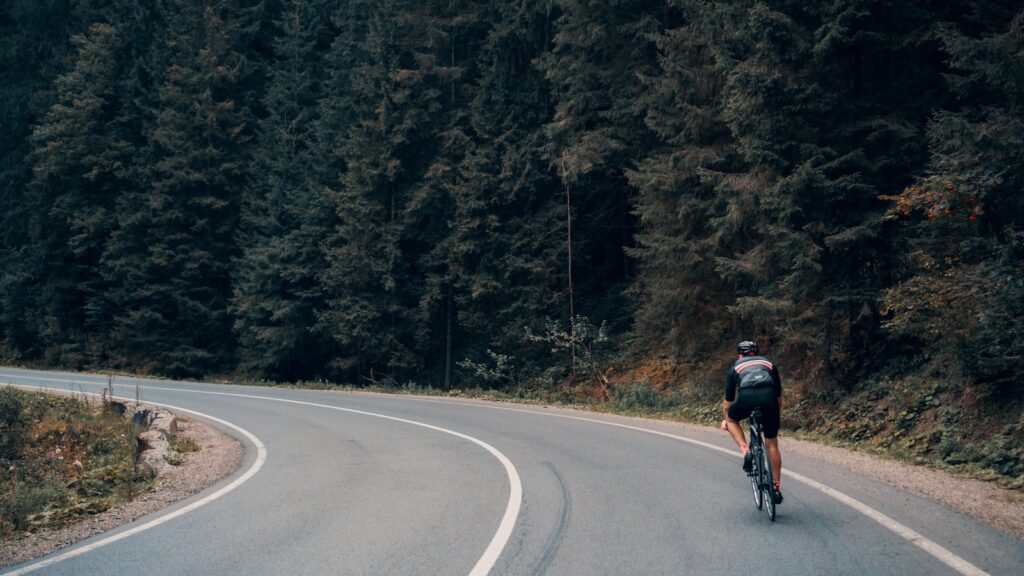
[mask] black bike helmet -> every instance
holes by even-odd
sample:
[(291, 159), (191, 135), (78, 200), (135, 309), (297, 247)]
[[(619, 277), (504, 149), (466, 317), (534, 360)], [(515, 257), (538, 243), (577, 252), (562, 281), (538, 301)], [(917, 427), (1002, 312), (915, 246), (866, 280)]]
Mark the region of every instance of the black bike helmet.
[(759, 353), (759, 347), (757, 343), (752, 341), (741, 341), (737, 346), (737, 352), (739, 355), (746, 356), (751, 354), (755, 354), (755, 355)]

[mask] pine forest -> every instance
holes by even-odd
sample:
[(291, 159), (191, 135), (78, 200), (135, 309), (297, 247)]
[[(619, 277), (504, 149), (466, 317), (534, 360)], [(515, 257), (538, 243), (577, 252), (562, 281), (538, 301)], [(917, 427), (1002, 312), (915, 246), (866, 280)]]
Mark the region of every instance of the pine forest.
[(787, 398), (783, 426), (980, 465), (1024, 484), (1024, 383), (1020, 377), (1024, 336), (1024, 9), (1019, 1), (734, 0), (5, 0), (0, 5), (0, 360), (5, 364), (168, 376), (493, 391), (513, 396), (672, 409), (709, 421), (719, 417), (724, 374), (740, 340), (753, 339), (781, 367)]

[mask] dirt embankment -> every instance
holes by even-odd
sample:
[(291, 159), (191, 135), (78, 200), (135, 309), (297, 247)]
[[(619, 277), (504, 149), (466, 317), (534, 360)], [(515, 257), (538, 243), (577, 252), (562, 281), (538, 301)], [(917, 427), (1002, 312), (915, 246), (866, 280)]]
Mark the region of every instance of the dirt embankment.
[(1024, 540), (1024, 493), (998, 486), (994, 483), (960, 476), (941, 470), (927, 468), (873, 455), (796, 439), (782, 437), (779, 445), (785, 452), (793, 451), (848, 469), (860, 475), (876, 479), (926, 499), (943, 505)]

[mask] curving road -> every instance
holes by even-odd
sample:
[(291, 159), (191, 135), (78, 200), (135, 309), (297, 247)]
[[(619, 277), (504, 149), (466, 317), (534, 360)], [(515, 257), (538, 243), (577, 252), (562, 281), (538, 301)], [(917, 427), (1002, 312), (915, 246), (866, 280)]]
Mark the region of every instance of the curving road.
[[(115, 395), (133, 398), (138, 382), (143, 400), (192, 412), (245, 442), (248, 451), (239, 471), (206, 491), (171, 508), (2, 574), (398, 574), (740, 574), (745, 572), (789, 574), (1024, 574), (1024, 542), (958, 514), (889, 486), (815, 461), (786, 454), (786, 499), (774, 524), (754, 508), (738, 457), (724, 433), (666, 423), (533, 407), (456, 400), (139, 380), (115, 378)], [(107, 377), (0, 368), (0, 383), (98, 393)]]

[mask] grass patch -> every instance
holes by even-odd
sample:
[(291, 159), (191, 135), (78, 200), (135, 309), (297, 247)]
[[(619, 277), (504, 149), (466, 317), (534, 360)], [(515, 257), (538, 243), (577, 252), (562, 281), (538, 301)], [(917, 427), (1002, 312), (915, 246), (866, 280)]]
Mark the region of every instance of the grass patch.
[(198, 452), (201, 448), (197, 442), (191, 438), (185, 437), (178, 434), (171, 443), (171, 447), (175, 452), (182, 453)]
[(135, 464), (139, 448), (135, 438), (141, 430), (98, 404), (90, 404), (84, 397), (25, 392), (11, 387), (1, 387), (0, 392), (0, 539), (9, 540), (39, 529), (61, 527), (131, 499), (148, 489), (152, 479), (137, 470)]

